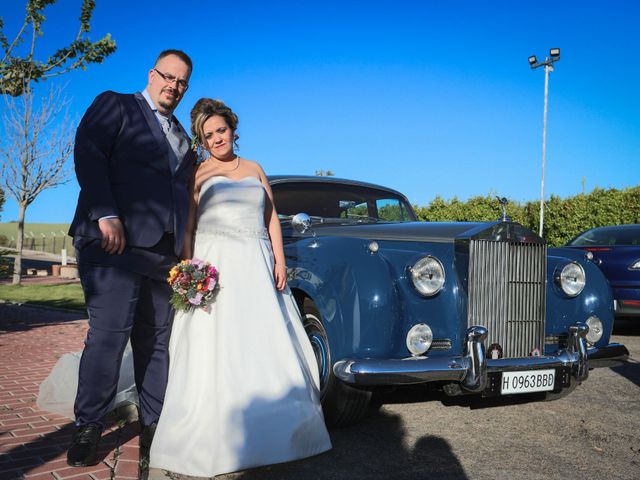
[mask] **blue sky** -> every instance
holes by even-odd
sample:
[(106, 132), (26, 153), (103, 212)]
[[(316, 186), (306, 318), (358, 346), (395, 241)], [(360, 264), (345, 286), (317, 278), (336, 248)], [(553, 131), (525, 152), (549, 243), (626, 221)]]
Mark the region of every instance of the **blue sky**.
[[(60, 78), (72, 100), (71, 111), (79, 118), (97, 94), (108, 89), (124, 92), (142, 90), (157, 53), (164, 48), (181, 48), (191, 55), (195, 66), (190, 87), (176, 115), (187, 126), (190, 107), (202, 96), (221, 98), (240, 115), (240, 155), (260, 162), (269, 174), (313, 174), (317, 169), (331, 170), (338, 176), (383, 184), (404, 192), (414, 204), (426, 205), (436, 196), (461, 198), (496, 193), (516, 201), (539, 200), (540, 188), (544, 74), (542, 68), (532, 71), (526, 60), (530, 54), (543, 58), (551, 47), (560, 47), (562, 56), (550, 78), (545, 195), (570, 196), (595, 187), (623, 188), (640, 184), (640, 35), (640, 3), (633, 0), (505, 1), (303, 1), (155, 1), (97, 0), (90, 36), (95, 40), (110, 32), (119, 49), (102, 64)], [(45, 35), (38, 53), (43, 56), (75, 36), (81, 0), (60, 0), (46, 9)], [(26, 212), (28, 222), (70, 222), (79, 188), (73, 178), (67, 185), (42, 193)], [(16, 32), (22, 19), (24, 0), (13, 0), (0, 6), (7, 36)], [(0, 221), (17, 219), (17, 205), (8, 197)]]

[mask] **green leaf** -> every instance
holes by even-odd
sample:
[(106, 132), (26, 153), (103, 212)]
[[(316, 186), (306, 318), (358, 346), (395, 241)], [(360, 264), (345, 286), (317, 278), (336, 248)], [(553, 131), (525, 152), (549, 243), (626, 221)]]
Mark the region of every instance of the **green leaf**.
[[(79, 19), (80, 25), (80, 31), (70, 30), (76, 36), (69, 44), (58, 49), (44, 61), (32, 58), (30, 53), (23, 57), (17, 56), (12, 56), (9, 50), (18, 45), (26, 38), (31, 38), (31, 33), (28, 28), (22, 30), (18, 37), (9, 42), (3, 32), (4, 22), (0, 18), (0, 42), (5, 52), (0, 68), (0, 94), (19, 96), (29, 89), (32, 82), (36, 82), (77, 69), (85, 70), (90, 64), (101, 63), (116, 50), (116, 43), (108, 32), (100, 41), (92, 42), (86, 35), (90, 30), (90, 22), (96, 4), (95, 0), (83, 0)], [(42, 12), (46, 6), (54, 4), (57, 0), (27, 0), (24, 22), (32, 28), (34, 33), (38, 36), (44, 35), (41, 27), (46, 19)]]
[(90, 32), (90, 23), (93, 11), (96, 5), (94, 0), (84, 0), (82, 5), (80, 18), (81, 28), (82, 32)]

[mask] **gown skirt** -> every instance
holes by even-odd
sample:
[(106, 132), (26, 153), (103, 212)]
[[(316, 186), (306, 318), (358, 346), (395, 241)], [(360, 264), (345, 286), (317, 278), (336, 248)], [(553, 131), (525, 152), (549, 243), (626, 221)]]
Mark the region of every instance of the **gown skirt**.
[(185, 475), (205, 477), (313, 456), (332, 448), (319, 401), (319, 378), (314, 353), (306, 335), (298, 308), (288, 286), (282, 293), (276, 290), (273, 276), (274, 258), (264, 220), (265, 191), (258, 178), (250, 176), (238, 181), (222, 176), (214, 176), (203, 183), (199, 199), (194, 258), (210, 262), (219, 270), (219, 282), (213, 303), (206, 308), (176, 313), (169, 346), (170, 364), (168, 384), (163, 408), (151, 448), (149, 466)]

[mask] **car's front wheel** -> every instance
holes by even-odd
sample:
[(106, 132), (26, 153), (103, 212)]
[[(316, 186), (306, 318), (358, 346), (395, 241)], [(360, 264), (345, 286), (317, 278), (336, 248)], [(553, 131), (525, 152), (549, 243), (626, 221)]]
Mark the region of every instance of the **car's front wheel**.
[(326, 333), (318, 310), (312, 300), (305, 298), (302, 308), (305, 329), (314, 351), (319, 371), (321, 400), (326, 423), (330, 426), (345, 426), (358, 422), (367, 412), (368, 406), (372, 395), (370, 391), (353, 387), (345, 384), (333, 375), (331, 351)]

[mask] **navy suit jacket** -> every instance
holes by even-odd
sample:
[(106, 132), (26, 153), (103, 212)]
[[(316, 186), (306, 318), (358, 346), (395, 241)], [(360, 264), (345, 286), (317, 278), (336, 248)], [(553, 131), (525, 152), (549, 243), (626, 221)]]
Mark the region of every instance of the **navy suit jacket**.
[(97, 219), (111, 215), (118, 216), (123, 223), (128, 246), (147, 248), (156, 245), (166, 232), (173, 232), (175, 236), (174, 253), (180, 255), (188, 212), (189, 183), (192, 176), (195, 159), (193, 152), (189, 150), (175, 171), (171, 171), (169, 155), (170, 146), (153, 111), (141, 94), (123, 94), (107, 91), (98, 96), (82, 118), (76, 133), (74, 155), (75, 172), (81, 189), (74, 218), (70, 228), (69, 235), (96, 239), (102, 238)]

